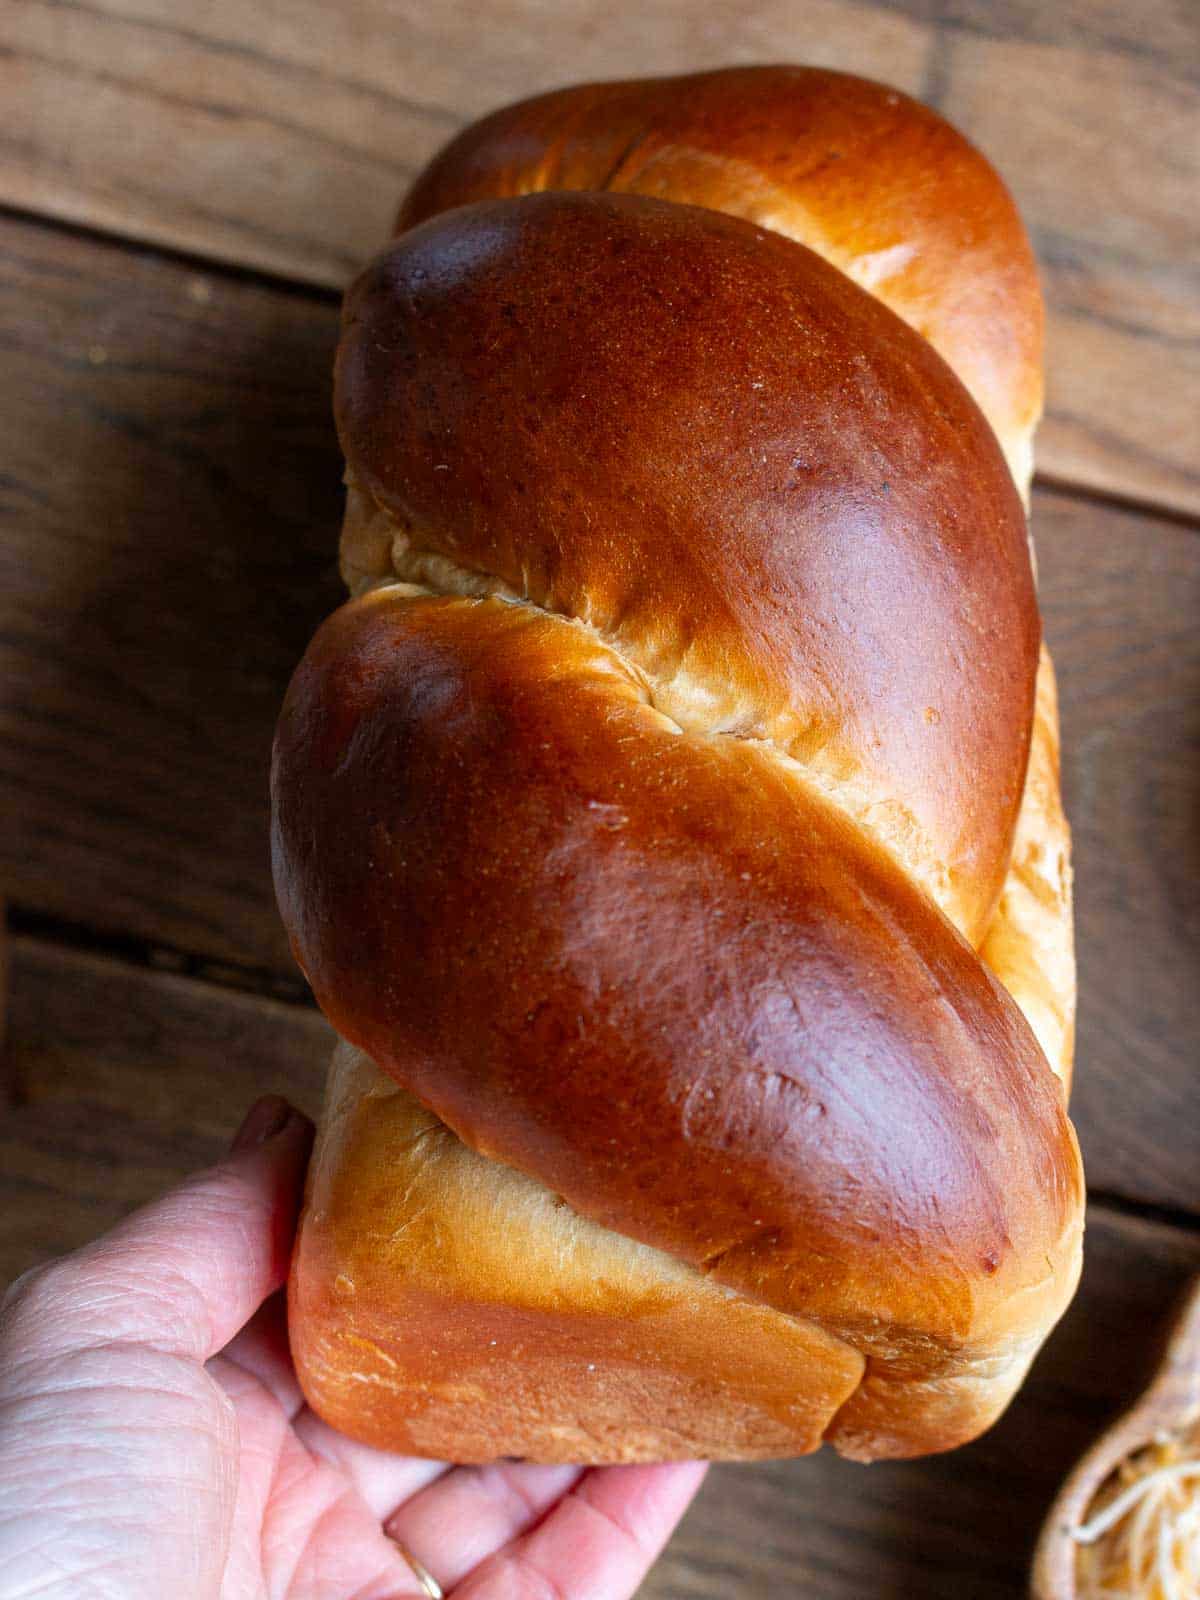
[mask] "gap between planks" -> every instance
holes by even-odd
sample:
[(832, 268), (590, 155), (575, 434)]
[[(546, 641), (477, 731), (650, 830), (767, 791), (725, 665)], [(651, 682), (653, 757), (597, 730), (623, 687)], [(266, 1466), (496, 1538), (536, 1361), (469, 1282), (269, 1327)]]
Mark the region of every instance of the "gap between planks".
[(229, 283), (259, 288), (318, 305), (338, 307), (344, 292), (332, 286), (247, 264), (154, 240), (147, 240), (93, 223), (60, 216), (0, 200), (0, 221), (36, 228), (108, 249), (118, 249), (196, 274), (211, 275)]
[(1134, 515), (1141, 515), (1194, 532), (1200, 532), (1200, 515), (1172, 505), (1090, 484), (1063, 476), (1034, 470), (1033, 489), (1058, 494), (1071, 499)]
[(96, 928), (12, 902), (6, 907), (9, 936), (32, 938), (48, 945), (107, 958), (124, 965), (191, 979), (222, 989), (228, 989), (315, 1011), (317, 1003), (300, 975), (289, 976), (262, 967), (214, 959), (149, 940), (120, 930)]

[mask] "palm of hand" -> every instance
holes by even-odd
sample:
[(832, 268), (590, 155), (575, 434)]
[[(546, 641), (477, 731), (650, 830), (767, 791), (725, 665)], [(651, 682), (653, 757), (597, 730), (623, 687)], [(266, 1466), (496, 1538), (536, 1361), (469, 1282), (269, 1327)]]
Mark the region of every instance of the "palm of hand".
[(415, 1551), (455, 1600), (615, 1600), (632, 1593), (700, 1481), (699, 1465), (581, 1469), (508, 1463), (472, 1468), (390, 1456), (336, 1435), (304, 1405), (288, 1354), (279, 1286), (285, 1269), (308, 1138), (307, 1125), (295, 1115), (277, 1136), (184, 1186), (85, 1250), (26, 1279), (9, 1295), (0, 1324), (0, 1600), (36, 1591), (43, 1600), (161, 1600), (390, 1600), (425, 1593), (399, 1546)]

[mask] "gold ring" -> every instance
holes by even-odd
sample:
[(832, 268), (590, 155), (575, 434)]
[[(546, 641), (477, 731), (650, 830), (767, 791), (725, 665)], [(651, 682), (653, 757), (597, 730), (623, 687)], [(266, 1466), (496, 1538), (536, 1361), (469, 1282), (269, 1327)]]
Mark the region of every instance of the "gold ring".
[(445, 1593), (435, 1577), (428, 1570), (411, 1552), (402, 1542), (393, 1538), (392, 1542), (395, 1543), (402, 1557), (413, 1573), (429, 1600), (445, 1600)]

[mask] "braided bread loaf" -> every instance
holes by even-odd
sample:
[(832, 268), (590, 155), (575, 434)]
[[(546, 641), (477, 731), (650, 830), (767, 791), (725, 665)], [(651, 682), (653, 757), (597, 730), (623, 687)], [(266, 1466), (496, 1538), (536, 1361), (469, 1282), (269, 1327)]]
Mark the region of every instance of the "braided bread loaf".
[(292, 1350), (310, 1403), (341, 1430), (386, 1447), (451, 1458), (601, 1461), (798, 1454), (826, 1441), (860, 1459), (944, 1449), (973, 1436), (1000, 1412), (1073, 1290), (1079, 1267), (1083, 1176), (1065, 1105), (1074, 997), (1067, 834), (1058, 799), (1057, 719), (1022, 510), (1040, 401), (1041, 306), (1029, 247), (1002, 183), (940, 118), (898, 93), (832, 72), (761, 68), (569, 90), (499, 112), (459, 136), (414, 185), (393, 243), (348, 293), (335, 383), (349, 487), (342, 567), (355, 597), (320, 629), (291, 685), (275, 741), (273, 850), (279, 901), (298, 959), (340, 1036), (291, 1282)]

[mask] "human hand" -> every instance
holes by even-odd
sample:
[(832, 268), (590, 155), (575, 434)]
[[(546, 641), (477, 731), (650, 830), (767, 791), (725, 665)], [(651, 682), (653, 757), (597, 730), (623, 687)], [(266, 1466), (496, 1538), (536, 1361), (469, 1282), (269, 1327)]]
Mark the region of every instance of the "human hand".
[(253, 1107), (226, 1162), (193, 1177), (92, 1244), (19, 1279), (0, 1309), (0, 1600), (355, 1600), (389, 1600), (426, 1594), (396, 1540), (422, 1559), (452, 1600), (617, 1600), (632, 1594), (702, 1481), (703, 1464), (582, 1469), (510, 1463), (468, 1468), (390, 1456), (336, 1435), (305, 1407), (289, 1359), (281, 1297), (313, 1130), (305, 1118), (274, 1097)]

